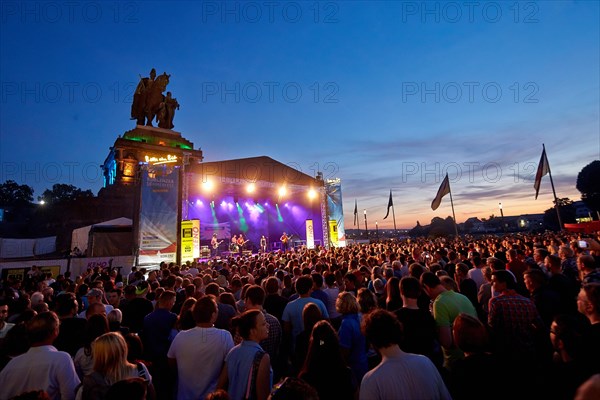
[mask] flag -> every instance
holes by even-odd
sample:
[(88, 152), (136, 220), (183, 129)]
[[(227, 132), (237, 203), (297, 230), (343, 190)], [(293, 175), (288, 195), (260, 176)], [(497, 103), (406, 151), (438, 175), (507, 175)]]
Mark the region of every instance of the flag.
[(541, 181), (542, 177), (549, 173), (550, 169), (545, 150), (545, 147), (543, 147), (543, 151), (541, 157), (537, 170), (535, 180), (534, 187), (536, 191), (535, 198), (536, 200), (538, 197), (539, 189), (541, 185)]
[(358, 220), (358, 215), (357, 200), (355, 199), (354, 216), (354, 224), (356, 227)]
[(392, 195), (392, 191), (390, 189), (390, 194), (387, 208), (387, 212), (384, 218), (382, 219), (386, 219), (389, 216), (390, 208), (393, 207)]
[(436, 210), (440, 205), (442, 199), (445, 195), (450, 193), (450, 186), (448, 177), (447, 173), (446, 176), (441, 184), (439, 188), (436, 196), (432, 202), (431, 206), (432, 210)]

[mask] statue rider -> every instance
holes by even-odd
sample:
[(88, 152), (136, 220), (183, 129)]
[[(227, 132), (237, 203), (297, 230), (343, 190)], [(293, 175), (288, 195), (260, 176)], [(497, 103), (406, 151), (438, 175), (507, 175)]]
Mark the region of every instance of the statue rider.
[(131, 119), (137, 120), (137, 125), (144, 125), (146, 116), (146, 100), (147, 94), (152, 87), (156, 77), (156, 71), (153, 67), (150, 73), (150, 77), (145, 77), (141, 78), (136, 88), (133, 98), (132, 106), (131, 111)]

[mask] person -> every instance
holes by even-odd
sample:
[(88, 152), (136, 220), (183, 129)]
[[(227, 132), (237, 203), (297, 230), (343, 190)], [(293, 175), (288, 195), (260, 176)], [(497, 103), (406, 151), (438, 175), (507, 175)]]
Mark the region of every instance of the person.
[(133, 364), (127, 361), (127, 345), (122, 335), (116, 332), (110, 332), (102, 335), (95, 340), (93, 344), (93, 351), (94, 357), (92, 373), (83, 378), (81, 390), (83, 399), (96, 400), (100, 400), (108, 398), (106, 395), (112, 385), (125, 379), (132, 378), (142, 378), (147, 382), (149, 394), (148, 399), (154, 399), (154, 394), (151, 375), (146, 367), (143, 363)]
[(261, 252), (266, 253), (267, 251), (267, 240), (265, 236), (261, 234), (260, 243)]
[(338, 336), (332, 325), (327, 321), (319, 321), (314, 326), (311, 334), (306, 357), (298, 377), (308, 383), (316, 389), (321, 400), (336, 399), (352, 399), (358, 386), (358, 382), (354, 378), (351, 370), (346, 364), (343, 359), (340, 349)]
[(152, 362), (151, 369), (156, 378), (155, 384), (158, 398), (166, 398), (170, 391), (170, 387), (173, 383), (171, 377), (168, 373), (167, 357), (167, 353), (172, 340), (172, 336), (177, 318), (177, 314), (170, 312), (175, 303), (176, 295), (174, 291), (166, 290), (159, 297), (155, 310), (146, 316), (143, 323), (143, 330), (141, 334), (147, 359)]
[(304, 307), (307, 303), (313, 303), (318, 306), (324, 319), (328, 319), (329, 317), (326, 307), (321, 300), (310, 297), (310, 292), (313, 286), (313, 279), (309, 276), (302, 276), (296, 280), (295, 286), (296, 291), (300, 297), (290, 302), (285, 306), (282, 317), (284, 332), (287, 337), (291, 339), (290, 343), (294, 344), (297, 337), (303, 329), (303, 323), (302, 314)]
[(219, 246), (222, 242), (223, 241), (218, 241), (217, 234), (218, 233), (213, 233), (210, 244), (211, 244), (211, 250), (213, 259), (214, 258), (219, 256)]
[(366, 338), (378, 351), (383, 356), (380, 364), (372, 370), (366, 373), (362, 380), (359, 395), (359, 400), (412, 399), (418, 400), (425, 399), (451, 399), (450, 394), (436, 367), (427, 357), (402, 351), (399, 346), (402, 334), (401, 324), (393, 314), (385, 310), (378, 309), (369, 314), (365, 315), (361, 326)]
[(242, 233), (241, 232), (238, 236), (237, 240), (238, 250), (240, 253), (244, 251), (246, 247), (246, 243), (249, 241), (247, 239), (246, 241)]
[(282, 328), (280, 323), (276, 317), (270, 314), (263, 309), (266, 294), (264, 289), (260, 286), (256, 285), (252, 285), (245, 291), (245, 310), (247, 311), (256, 309), (263, 313), (269, 326), (269, 334), (267, 338), (259, 343), (262, 348), (269, 354), (274, 372), (277, 376), (279, 348), (281, 344), (282, 336)]
[(100, 314), (99, 314), (93, 316), (88, 320), (83, 333), (83, 345), (76, 353), (73, 360), (77, 373), (80, 379), (93, 372), (93, 365), (92, 344), (96, 338), (108, 332), (109, 332), (109, 325), (106, 317)]
[(268, 333), (269, 326), (263, 313), (259, 310), (250, 310), (233, 319), (232, 324), (237, 333), (243, 338), (242, 342), (229, 351), (226, 357), (217, 388), (222, 389), (227, 389), (231, 400), (253, 399), (264, 400), (268, 398), (272, 385), (272, 370), (270, 366), (270, 356), (260, 347), (259, 342), (268, 338)]
[(51, 399), (71, 400), (75, 398), (75, 389), (80, 384), (71, 357), (68, 353), (57, 350), (52, 344), (58, 335), (59, 329), (59, 320), (55, 312), (46, 312), (35, 315), (27, 325), (27, 334), (31, 343), (31, 347), (27, 352), (11, 359), (0, 373), (0, 400), (9, 399), (22, 393), (28, 391), (41, 389), (46, 391)]
[(590, 321), (591, 326), (586, 336), (585, 340), (588, 345), (586, 356), (590, 363), (590, 364), (595, 366), (595, 373), (600, 373), (600, 364), (596, 361), (600, 359), (600, 346), (597, 345), (600, 343), (600, 283), (588, 283), (581, 288), (577, 298), (577, 303), (578, 311), (586, 317)]
[(289, 238), (285, 231), (284, 231), (280, 238), (282, 251), (285, 252), (288, 250), (288, 244)]
[(338, 295), (336, 303), (336, 310), (342, 315), (342, 319), (338, 334), (340, 342), (340, 346), (343, 357), (350, 367), (357, 381), (361, 380), (368, 369), (367, 347), (367, 343), (360, 327), (359, 305), (354, 295), (349, 292), (343, 292)]
[(452, 330), (453, 337), (457, 347), (461, 349), (465, 355), (464, 359), (456, 361), (453, 370), (447, 380), (453, 398), (460, 399), (480, 399), (485, 392), (485, 398), (498, 400), (516, 396), (515, 393), (508, 393), (508, 389), (502, 385), (495, 386), (493, 390), (489, 390), (489, 376), (502, 376), (503, 372), (496, 361), (495, 357), (487, 352), (488, 348), (489, 336), (485, 326), (478, 318), (462, 313), (455, 318)]
[(234, 252), (235, 253), (239, 252), (239, 247), (237, 243), (237, 235), (234, 234), (231, 239), (230, 250), (230, 252)]
[[(87, 294), (88, 308), (92, 307), (93, 304), (100, 304), (104, 306), (104, 313), (106, 314), (113, 310), (113, 306), (103, 303), (104, 297), (104, 293), (102, 289), (94, 288), (89, 290)], [(87, 309), (78, 314), (78, 318), (89, 318), (88, 312), (86, 314)]]
[(416, 278), (409, 276), (405, 276), (400, 281), (400, 292), (402, 299), (403, 307), (393, 312), (401, 323), (403, 328), (403, 334), (402, 339), (399, 344), (401, 349), (406, 352), (425, 355), (432, 360), (436, 366), (441, 366), (442, 362), (440, 349), (437, 341), (436, 324), (432, 314), (427, 310), (422, 309), (418, 307), (418, 299), (421, 292), (421, 287), (419, 282)]
[(113, 384), (108, 390), (106, 396), (107, 399), (116, 400), (146, 400), (148, 393), (148, 386), (145, 380), (142, 378), (136, 377), (138, 378), (129, 378), (121, 380)]
[(465, 313), (474, 317), (478, 317), (474, 306), (466, 296), (447, 289), (443, 286), (439, 278), (434, 273), (426, 272), (421, 275), (421, 284), (424, 292), (428, 295), (432, 302), (432, 308), (433, 314), (438, 330), (438, 340), (442, 347), (442, 351), (444, 358), (444, 367), (448, 369), (452, 369), (452, 363), (457, 360), (463, 357), (462, 351), (454, 345), (451, 328), (455, 318), (461, 313)]
[(310, 338), (314, 325), (318, 322), (323, 319), (322, 315), (318, 307), (313, 303), (307, 303), (304, 307), (302, 315), (303, 317), (303, 323), (304, 329), (297, 337), (295, 343), (294, 351), (292, 359), (292, 364), (294, 371), (298, 372), (304, 363), (308, 349)]
[(192, 311), (196, 327), (186, 331), (179, 332), (172, 342), (167, 355), (170, 367), (177, 372), (178, 379), (177, 384), (177, 400), (196, 398), (205, 398), (208, 393), (213, 392), (216, 388), (218, 380), (226, 355), (234, 346), (232, 335), (228, 330), (215, 328), (214, 324), (217, 319), (218, 309), (215, 297), (210, 294), (197, 300)]
[(5, 299), (0, 299), (0, 339), (4, 338), (10, 329), (13, 328), (15, 324), (6, 322), (6, 320), (8, 316), (9, 310), (8, 304)]
[(292, 377), (286, 377), (272, 387), (273, 389), (268, 399), (271, 400), (320, 400), (317, 391), (310, 385), (301, 379)]

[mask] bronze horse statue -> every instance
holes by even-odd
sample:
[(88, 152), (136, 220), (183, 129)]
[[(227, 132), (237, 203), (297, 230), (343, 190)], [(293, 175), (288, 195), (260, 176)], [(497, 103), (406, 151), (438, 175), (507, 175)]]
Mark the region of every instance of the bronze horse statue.
[(142, 78), (139, 83), (134, 94), (131, 112), (131, 119), (137, 120), (137, 125), (153, 126), (152, 122), (159, 110), (165, 98), (163, 94), (169, 82), (170, 75), (164, 73), (155, 78), (156, 73), (153, 68), (150, 74), (150, 78)]

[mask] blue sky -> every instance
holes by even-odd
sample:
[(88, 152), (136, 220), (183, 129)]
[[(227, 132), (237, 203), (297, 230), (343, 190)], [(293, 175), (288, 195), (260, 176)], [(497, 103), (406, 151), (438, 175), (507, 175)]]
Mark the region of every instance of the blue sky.
[(347, 228), (352, 226), (354, 201), (382, 228), (393, 226), (391, 217), (383, 222), (390, 188), (393, 192), (397, 227), (409, 227), (452, 214), (447, 197), (435, 213), (429, 206), (447, 170), (450, 177), (457, 219), (498, 214), (498, 202), (503, 202), (505, 215), (544, 211), (553, 204), (549, 179), (545, 176), (538, 200), (534, 200), (533, 178), (544, 142), (559, 197), (581, 198), (575, 187), (577, 172), (600, 155), (600, 59), (599, 1), (482, 2), (470, 9), (469, 2), (186, 2), (0, 2), (0, 181), (11, 179), (33, 186), (37, 196), (55, 183), (67, 183), (97, 191), (102, 185), (99, 169), (116, 137), (135, 126), (129, 119), (131, 96), (140, 75), (147, 76), (152, 67), (172, 75), (168, 89), (182, 106), (174, 120), (175, 128), (202, 150), (207, 161), (266, 155), (313, 175), (318, 167), (326, 177), (341, 177)]

